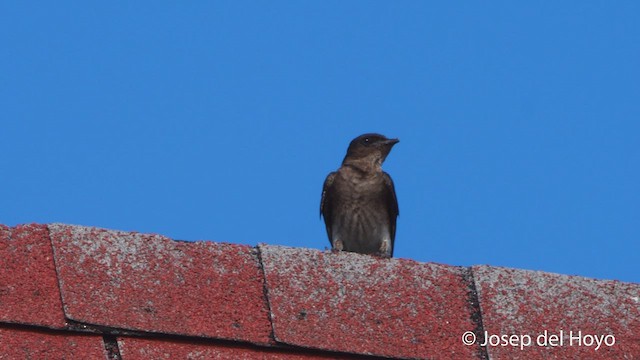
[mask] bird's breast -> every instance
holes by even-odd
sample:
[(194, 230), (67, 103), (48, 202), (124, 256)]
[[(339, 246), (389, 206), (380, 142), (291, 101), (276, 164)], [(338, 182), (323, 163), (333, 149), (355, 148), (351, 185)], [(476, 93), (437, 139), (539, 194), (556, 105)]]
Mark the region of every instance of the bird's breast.
[(365, 253), (373, 253), (378, 252), (384, 242), (390, 242), (389, 212), (383, 193), (385, 187), (382, 176), (352, 176), (355, 174), (347, 174), (347, 176), (338, 176), (334, 181), (334, 190), (333, 233), (333, 239), (340, 239), (344, 246), (344, 250)]
[(339, 192), (341, 196), (347, 199), (359, 201), (365, 201), (375, 199), (384, 191), (384, 185), (382, 177), (378, 176), (364, 176), (360, 177), (354, 176), (343, 176), (338, 179), (337, 186), (341, 188)]

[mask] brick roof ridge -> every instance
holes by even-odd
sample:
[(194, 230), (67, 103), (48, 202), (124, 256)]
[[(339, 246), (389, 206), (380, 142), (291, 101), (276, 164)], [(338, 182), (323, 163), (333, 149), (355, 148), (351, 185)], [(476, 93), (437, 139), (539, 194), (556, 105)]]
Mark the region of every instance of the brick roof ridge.
[(365, 255), (261, 244), (254, 246), (203, 241), (191, 242), (173, 240), (165, 236), (58, 223), (0, 226), (0, 257), (6, 264), (0, 268), (0, 357), (69, 358), (82, 354), (82, 358), (136, 359), (168, 357), (206, 359), (210, 358), (323, 359), (335, 358), (462, 359), (515, 358), (640, 358), (640, 284), (486, 265), (466, 267), (413, 261), (409, 259), (382, 259)]

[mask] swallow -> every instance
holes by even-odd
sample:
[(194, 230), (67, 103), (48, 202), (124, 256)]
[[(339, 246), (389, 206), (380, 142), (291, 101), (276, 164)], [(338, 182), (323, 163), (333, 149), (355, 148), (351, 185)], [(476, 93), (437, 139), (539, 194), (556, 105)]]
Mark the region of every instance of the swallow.
[(380, 134), (370, 133), (359, 136), (352, 140), (341, 165), (335, 172), (331, 172), (325, 179), (321, 196), (320, 213), (324, 220), (328, 237), (334, 251), (345, 251), (375, 255), (388, 258), (393, 256), (396, 227), (396, 221), (399, 211), (394, 185), (390, 175), (382, 170), (382, 164), (394, 145), (398, 143), (399, 139), (389, 139)]

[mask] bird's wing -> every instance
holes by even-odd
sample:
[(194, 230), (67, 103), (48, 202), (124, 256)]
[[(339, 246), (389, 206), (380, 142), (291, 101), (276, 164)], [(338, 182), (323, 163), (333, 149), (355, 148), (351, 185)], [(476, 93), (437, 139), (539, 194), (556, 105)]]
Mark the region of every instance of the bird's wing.
[(384, 177), (385, 191), (385, 201), (389, 216), (390, 231), (391, 241), (391, 256), (393, 256), (393, 251), (395, 239), (396, 227), (396, 219), (399, 214), (399, 209), (395, 191), (394, 184), (390, 176), (385, 172), (383, 172)]
[(330, 243), (333, 245), (332, 233), (331, 229), (332, 221), (332, 212), (333, 208), (332, 203), (332, 199), (328, 191), (331, 187), (336, 176), (336, 172), (331, 172), (327, 177), (324, 182), (323, 187), (321, 198), (320, 211), (320, 215), (324, 217), (327, 232)]

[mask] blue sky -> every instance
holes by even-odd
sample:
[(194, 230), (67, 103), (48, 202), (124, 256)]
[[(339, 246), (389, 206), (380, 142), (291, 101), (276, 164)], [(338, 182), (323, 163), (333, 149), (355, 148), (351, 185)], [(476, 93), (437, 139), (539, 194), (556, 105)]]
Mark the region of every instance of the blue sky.
[(400, 207), (395, 256), (454, 265), (486, 264), (640, 283), (640, 27), (638, 2), (571, 1), (559, 2), (279, 1), (159, 2), (59, 2), (51, 3), (5, 2), (0, 5), (1, 72), (0, 91), (0, 167), (0, 224), (63, 222), (131, 231), (160, 233), (176, 239), (254, 244), (263, 243), (323, 249), (329, 245), (319, 213), (320, 192), (325, 176), (339, 166), (351, 138), (374, 131), (400, 139), (383, 167), (394, 178)]

